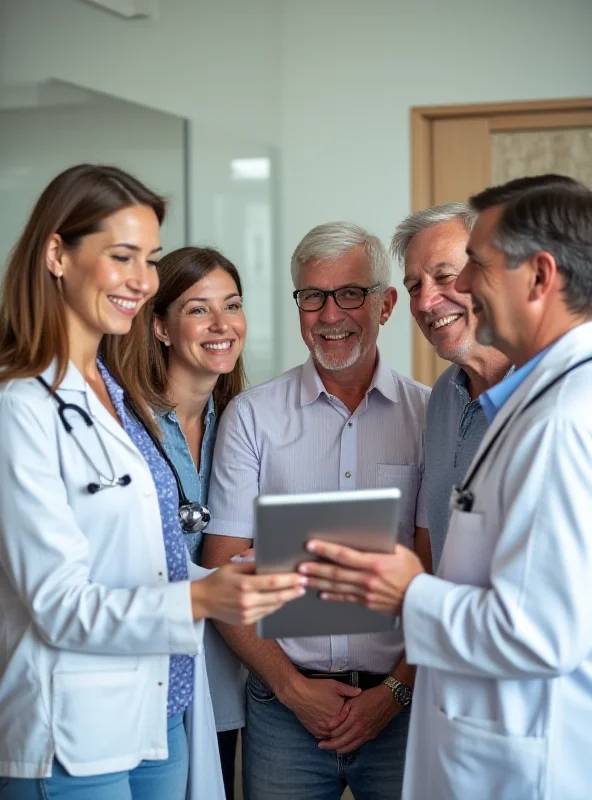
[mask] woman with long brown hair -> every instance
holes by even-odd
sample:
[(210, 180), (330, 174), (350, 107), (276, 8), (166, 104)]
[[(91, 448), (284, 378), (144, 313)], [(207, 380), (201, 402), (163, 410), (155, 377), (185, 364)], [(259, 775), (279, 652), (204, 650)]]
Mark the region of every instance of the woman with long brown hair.
[[(178, 471), (187, 499), (202, 506), (207, 517), (208, 488), (218, 419), (229, 401), (246, 386), (242, 354), (246, 333), (246, 322), (242, 306), (242, 286), (238, 270), (222, 253), (210, 247), (185, 247), (165, 255), (158, 264), (159, 289), (147, 306), (144, 329), (137, 327), (120, 345), (123, 360), (137, 376), (144, 399), (155, 409), (163, 437), (163, 445)], [(238, 729), (244, 726), (245, 717), (244, 702), (245, 676), (241, 663), (212, 626), (207, 624), (205, 636), (206, 660), (227, 800), (233, 799), (234, 767)], [(199, 564), (202, 535), (200, 531), (186, 533), (185, 540), (193, 561)]]
[[(210, 617), (247, 625), (301, 593), (298, 576), (254, 576), (249, 565), (232, 563), (208, 574), (189, 563), (181, 531), (181, 491), (134, 371), (127, 368), (114, 342), (129, 331), (158, 287), (159, 229), (165, 213), (165, 201), (118, 168), (79, 164), (58, 175), (43, 192), (11, 256), (4, 281), (0, 326), (0, 791), (3, 800), (54, 798), (145, 800), (185, 798), (189, 754), (181, 715), (193, 701), (196, 716), (203, 718), (203, 740), (211, 734), (208, 686), (195, 679), (201, 674), (203, 619)], [(203, 800), (223, 797), (215, 756), (202, 766)]]

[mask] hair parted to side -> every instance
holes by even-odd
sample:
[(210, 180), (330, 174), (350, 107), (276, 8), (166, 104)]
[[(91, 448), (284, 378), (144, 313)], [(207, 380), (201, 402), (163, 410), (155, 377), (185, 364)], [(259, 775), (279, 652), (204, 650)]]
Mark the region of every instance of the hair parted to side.
[[(574, 315), (592, 318), (592, 192), (581, 183), (570, 181), (540, 183), (537, 187), (514, 194), (512, 198), (502, 203), (502, 213), (493, 237), (493, 243), (504, 255), (508, 268), (515, 269), (538, 252), (546, 252), (552, 255), (564, 280), (563, 291), (567, 307)], [(506, 195), (502, 186), (486, 190), (489, 194), (483, 193), (475, 197), (475, 206), (483, 210), (501, 204), (494, 202), (490, 205), (491, 199)]]
[(585, 188), (581, 183), (567, 176), (554, 173), (545, 173), (540, 175), (524, 177), (511, 180), (506, 183), (489, 187), (469, 198), (469, 206), (477, 214), (494, 206), (505, 204), (523, 193), (534, 189), (549, 188), (556, 186), (580, 187)]
[[(148, 303), (129, 334), (115, 343), (121, 361), (127, 371), (134, 371), (140, 389), (147, 403), (156, 410), (169, 410), (175, 406), (168, 395), (167, 361), (168, 349), (155, 335), (153, 322), (154, 316), (165, 317), (169, 306), (188, 289), (215, 269), (220, 268), (232, 277), (242, 297), (242, 285), (237, 268), (224, 256), (214, 248), (188, 246), (169, 253), (160, 260), (157, 267), (160, 282), (158, 292)], [(213, 394), (216, 412), (219, 416), (232, 398), (246, 388), (246, 380), (243, 357), (241, 353), (231, 373), (219, 375)]]
[(400, 266), (404, 268), (407, 250), (413, 237), (425, 229), (456, 220), (460, 220), (469, 234), (475, 223), (478, 214), (465, 203), (452, 202), (433, 206), (408, 215), (397, 227), (391, 241), (390, 252), (394, 260), (398, 262)]
[[(67, 169), (54, 178), (41, 194), (9, 259), (3, 282), (0, 315), (0, 369), (3, 381), (40, 375), (56, 358), (57, 369), (53, 390), (59, 386), (67, 370), (69, 351), (65, 305), (56, 279), (46, 266), (46, 250), (51, 236), (58, 233), (67, 249), (75, 250), (85, 236), (98, 231), (106, 218), (127, 207), (138, 205), (152, 207), (160, 224), (165, 217), (166, 204), (164, 199), (150, 190), (134, 177), (114, 166), (80, 164)], [(111, 360), (108, 367), (147, 423), (153, 425), (132, 374), (124, 377), (117, 360)], [(101, 348), (108, 347), (110, 336), (105, 336)]]
[(391, 276), (391, 267), (388, 253), (379, 238), (371, 234), (363, 228), (353, 223), (337, 221), (317, 226), (307, 233), (297, 246), (293, 254), (291, 262), (291, 271), (294, 287), (298, 289), (301, 268), (307, 263), (314, 260), (329, 259), (337, 260), (351, 250), (357, 247), (363, 247), (367, 255), (372, 275), (372, 280), (383, 288), (389, 287)]

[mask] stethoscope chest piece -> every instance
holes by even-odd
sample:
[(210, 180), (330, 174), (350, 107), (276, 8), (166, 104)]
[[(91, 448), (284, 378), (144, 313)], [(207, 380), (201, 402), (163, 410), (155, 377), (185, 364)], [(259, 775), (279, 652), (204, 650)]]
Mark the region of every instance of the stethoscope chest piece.
[(195, 502), (189, 502), (179, 506), (179, 517), (183, 531), (187, 533), (194, 533), (201, 532), (207, 525), (210, 521), (211, 516), (207, 507)]
[(450, 511), (459, 511), (465, 513), (470, 513), (472, 510), (475, 498), (473, 492), (460, 486), (453, 486), (449, 505)]

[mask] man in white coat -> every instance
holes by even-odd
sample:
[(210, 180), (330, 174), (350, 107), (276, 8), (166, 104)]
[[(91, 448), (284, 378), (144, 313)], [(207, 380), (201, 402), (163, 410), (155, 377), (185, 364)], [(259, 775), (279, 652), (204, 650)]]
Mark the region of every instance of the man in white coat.
[(514, 374), (482, 396), (490, 426), (461, 486), (453, 491), (451, 520), (437, 577), (425, 574), (413, 552), (399, 545), (393, 556), (377, 556), (313, 542), (310, 549), (343, 565), (303, 564), (310, 582), (332, 599), (350, 599), (390, 613), (402, 613), (407, 660), (418, 665), (405, 774), (405, 800), (581, 800), (592, 796), (592, 759), (589, 754), (592, 712), (592, 413), (592, 193), (581, 185), (537, 188), (500, 205), (501, 186), (472, 197), (471, 206), (480, 214), (467, 246), (468, 261), (457, 281), (457, 289), (472, 293), (480, 342), (496, 346), (517, 366)]

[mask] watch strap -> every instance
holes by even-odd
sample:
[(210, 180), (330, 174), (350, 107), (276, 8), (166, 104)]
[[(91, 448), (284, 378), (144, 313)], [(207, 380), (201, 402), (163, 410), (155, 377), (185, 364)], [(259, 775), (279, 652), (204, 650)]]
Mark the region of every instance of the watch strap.
[(410, 686), (396, 679), (391, 676), (387, 676), (382, 683), (388, 687), (392, 694), (394, 699), (395, 699), (403, 709), (410, 705), (412, 698), (412, 690)]

